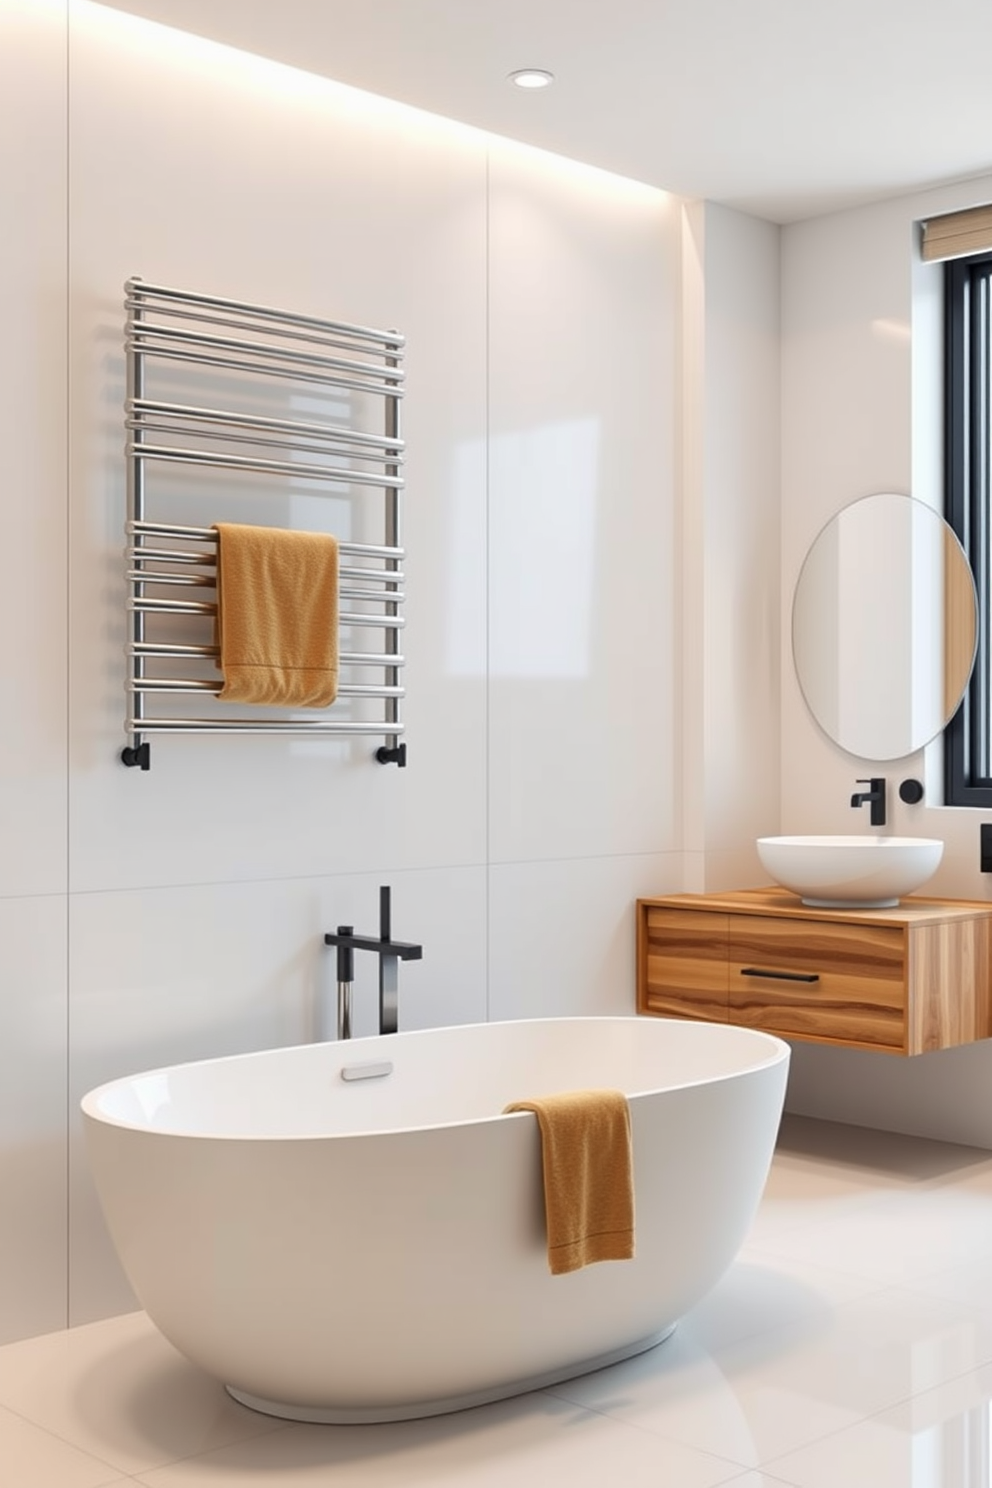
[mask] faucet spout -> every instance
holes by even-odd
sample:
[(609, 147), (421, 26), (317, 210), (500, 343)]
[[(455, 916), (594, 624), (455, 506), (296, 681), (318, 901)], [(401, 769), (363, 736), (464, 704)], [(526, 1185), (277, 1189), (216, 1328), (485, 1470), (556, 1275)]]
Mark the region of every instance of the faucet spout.
[(870, 823), (874, 826), (884, 826), (886, 822), (886, 781), (884, 777), (873, 777), (869, 779), (859, 779), (856, 783), (869, 785), (869, 791), (851, 794), (851, 808), (859, 808), (865, 804), (870, 804)]
[(395, 1033), (398, 1029), (398, 961), (422, 959), (423, 951), (421, 945), (393, 940), (391, 934), (390, 888), (383, 885), (380, 889), (380, 933), (378, 937), (356, 935), (351, 926), (338, 926), (336, 932), (324, 934), (325, 945), (337, 946), (339, 995), (338, 1037), (351, 1037), (350, 985), (353, 979), (353, 955), (356, 950), (370, 951), (379, 957), (379, 1034)]

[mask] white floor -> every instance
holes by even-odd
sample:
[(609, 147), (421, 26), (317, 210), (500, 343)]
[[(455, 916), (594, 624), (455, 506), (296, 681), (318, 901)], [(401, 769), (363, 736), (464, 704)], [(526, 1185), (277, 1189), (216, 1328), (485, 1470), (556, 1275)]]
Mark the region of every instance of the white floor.
[(761, 1212), (735, 1267), (668, 1342), (634, 1360), (539, 1393), (448, 1417), (390, 1426), (324, 1427), (285, 1424), (242, 1409), (174, 1352), (140, 1313), (0, 1348), (0, 1482), (4, 1488), (239, 1488), (330, 1483), (367, 1488), (505, 1488), (539, 1483), (542, 1488), (712, 1488), (992, 1488), (992, 1153), (792, 1118), (785, 1123)]

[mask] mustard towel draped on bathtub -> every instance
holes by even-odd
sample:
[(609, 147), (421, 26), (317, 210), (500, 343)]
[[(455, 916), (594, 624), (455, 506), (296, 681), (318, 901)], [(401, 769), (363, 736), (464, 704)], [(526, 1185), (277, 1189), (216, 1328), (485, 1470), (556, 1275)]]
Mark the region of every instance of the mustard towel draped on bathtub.
[(222, 701), (307, 708), (327, 708), (336, 698), (338, 676), (338, 544), (333, 535), (218, 522), (217, 591), (217, 641), (224, 680), (219, 696)]
[(634, 1252), (634, 1200), (630, 1119), (627, 1098), (622, 1092), (606, 1089), (566, 1091), (536, 1099), (513, 1102), (505, 1108), (506, 1113), (529, 1111), (537, 1116), (541, 1139), (549, 1269), (554, 1274), (563, 1274), (600, 1261), (632, 1259)]

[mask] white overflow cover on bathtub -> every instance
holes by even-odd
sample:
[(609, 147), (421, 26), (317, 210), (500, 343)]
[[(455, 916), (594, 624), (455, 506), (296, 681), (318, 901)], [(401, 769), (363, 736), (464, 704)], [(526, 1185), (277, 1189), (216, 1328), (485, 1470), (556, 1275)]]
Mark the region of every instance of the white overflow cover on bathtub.
[(351, 1081), (383, 1077), (392, 1073), (394, 1067), (392, 1061), (372, 1061), (341, 1067), (341, 1079)]

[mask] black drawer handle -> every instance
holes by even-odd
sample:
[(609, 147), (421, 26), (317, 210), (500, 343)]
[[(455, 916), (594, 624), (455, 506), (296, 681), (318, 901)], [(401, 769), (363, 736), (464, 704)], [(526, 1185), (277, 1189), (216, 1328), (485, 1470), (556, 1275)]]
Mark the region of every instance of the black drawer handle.
[(793, 973), (749, 967), (740, 969), (740, 975), (802, 982), (807, 983), (816, 983), (819, 979), (819, 973)]

